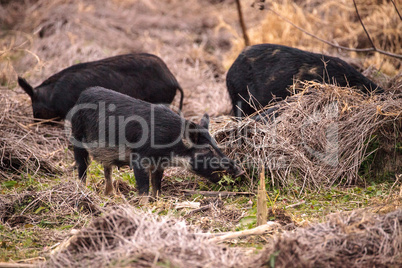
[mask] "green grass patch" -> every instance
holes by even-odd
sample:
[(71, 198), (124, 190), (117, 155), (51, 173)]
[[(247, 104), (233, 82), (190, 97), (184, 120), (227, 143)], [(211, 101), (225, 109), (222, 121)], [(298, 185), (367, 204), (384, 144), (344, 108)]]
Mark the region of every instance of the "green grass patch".
[(0, 230), (0, 261), (6, 262), (12, 260), (24, 259), (29, 258), (37, 257), (45, 245), (42, 244), (40, 238), (36, 232), (30, 228), (26, 229), (25, 228), (19, 229), (9, 229), (3, 226)]

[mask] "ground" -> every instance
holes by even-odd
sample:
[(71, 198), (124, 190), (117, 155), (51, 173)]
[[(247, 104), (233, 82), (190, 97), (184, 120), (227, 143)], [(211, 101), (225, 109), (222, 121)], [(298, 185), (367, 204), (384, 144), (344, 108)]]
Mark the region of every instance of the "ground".
[[(87, 226), (114, 207), (127, 206), (157, 215), (183, 220), (190, 228), (213, 233), (245, 230), (255, 227), (257, 210), (256, 183), (250, 180), (253, 176), (240, 180), (228, 178), (226, 182), (215, 184), (179, 169), (167, 170), (162, 183), (162, 196), (145, 205), (141, 204), (136, 192), (134, 175), (126, 168), (113, 171), (116, 195), (104, 197), (103, 167), (98, 163), (92, 162), (87, 186), (83, 185), (77, 180), (70, 146), (63, 132), (63, 126), (47, 126), (33, 123), (29, 97), (15, 84), (17, 75), (25, 77), (32, 85), (37, 85), (52, 74), (73, 64), (125, 53), (142, 51), (156, 54), (164, 60), (183, 88), (185, 97), (183, 113), (186, 118), (197, 120), (206, 112), (215, 117), (229, 114), (231, 107), (225, 84), (225, 73), (244, 46), (234, 0), (178, 1), (115, 0), (102, 3), (98, 1), (48, 0), (25, 1), (0, 1), (0, 101), (4, 108), (0, 123), (1, 133), (10, 132), (14, 137), (12, 143), (17, 149), (21, 137), (28, 137), (31, 150), (26, 154), (11, 153), (24, 160), (32, 158), (34, 163), (14, 169), (3, 169), (6, 159), (7, 139), (0, 140), (3, 154), (0, 175), (0, 262), (40, 263), (51, 258), (52, 250), (75, 232)], [(358, 48), (371, 46), (349, 1), (307, 1), (274, 1), (261, 10), (251, 1), (241, 1), (246, 23), (252, 44), (267, 42), (289, 45), (316, 52), (321, 52), (340, 57), (353, 65), (378, 84), (387, 89), (394, 85), (401, 74), (401, 60), (375, 53), (366, 54), (335, 49), (302, 33), (270, 12), (271, 8), (314, 34), (338, 44)], [(358, 183), (346, 186), (342, 183), (321, 190), (272, 184), (269, 175), (266, 181), (269, 211), (268, 220), (279, 222), (285, 231), (326, 221), (328, 214), (363, 209), (382, 215), (400, 209), (402, 200), (401, 174), (397, 172), (383, 174), (366, 172), (374, 163), (366, 161), (360, 170), (361, 179)], [(386, 51), (401, 54), (401, 24), (392, 5), (385, 1), (358, 1), (362, 17), (377, 46)], [(258, 252), (265, 247), (273, 233), (229, 240), (228, 245), (256, 254), (251, 248)], [(232, 192), (231, 196), (208, 196), (195, 191), (208, 191), (216, 193)], [(394, 145), (400, 146), (399, 135)], [(394, 152), (402, 149), (394, 147)], [(174, 105), (180, 100), (176, 97)]]

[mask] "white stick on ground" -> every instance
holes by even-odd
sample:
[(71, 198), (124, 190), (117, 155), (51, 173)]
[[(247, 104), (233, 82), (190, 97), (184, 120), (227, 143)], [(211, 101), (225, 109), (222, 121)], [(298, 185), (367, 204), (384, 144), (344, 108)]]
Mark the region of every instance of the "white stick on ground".
[(225, 234), (221, 236), (211, 238), (209, 241), (215, 243), (219, 243), (227, 240), (246, 236), (255, 235), (261, 235), (266, 233), (270, 231), (274, 231), (280, 227), (280, 224), (275, 222), (270, 221), (265, 224), (252, 229), (235, 232), (230, 232)]

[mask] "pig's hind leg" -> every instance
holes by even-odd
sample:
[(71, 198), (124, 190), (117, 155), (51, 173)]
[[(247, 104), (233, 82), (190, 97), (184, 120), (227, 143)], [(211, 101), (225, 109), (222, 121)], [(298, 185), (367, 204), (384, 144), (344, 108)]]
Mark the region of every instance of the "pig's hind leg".
[(135, 167), (133, 168), (136, 181), (137, 187), (139, 194), (140, 195), (148, 195), (149, 191), (149, 173), (147, 169)]
[(75, 159), (78, 170), (78, 176), (81, 181), (85, 184), (86, 184), (87, 171), (89, 160), (89, 154), (86, 149), (74, 146), (74, 159)]
[(153, 197), (159, 196), (161, 193), (161, 182), (163, 175), (164, 170), (162, 169), (156, 169), (151, 172), (151, 176), (152, 192)]
[(113, 193), (112, 173), (112, 166), (108, 165), (104, 165), (104, 169), (105, 183), (105, 190), (104, 194), (107, 195), (109, 195)]

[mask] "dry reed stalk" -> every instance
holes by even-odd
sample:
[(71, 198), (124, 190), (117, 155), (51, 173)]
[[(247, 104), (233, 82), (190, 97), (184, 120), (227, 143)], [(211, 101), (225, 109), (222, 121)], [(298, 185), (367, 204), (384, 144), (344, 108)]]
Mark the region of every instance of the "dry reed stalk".
[(268, 217), (267, 197), (267, 193), (265, 185), (265, 168), (264, 165), (261, 169), (259, 176), (259, 182), (257, 198), (257, 226), (263, 225), (267, 223)]
[(280, 228), (281, 224), (271, 221), (267, 222), (266, 220), (263, 225), (259, 225), (256, 227), (252, 229), (247, 229), (242, 231), (223, 233), (222, 235), (218, 234), (210, 234), (215, 237), (210, 238), (210, 242), (219, 243), (233, 239), (237, 239), (237, 238), (255, 235), (263, 235), (269, 232), (271, 233), (275, 231)]

